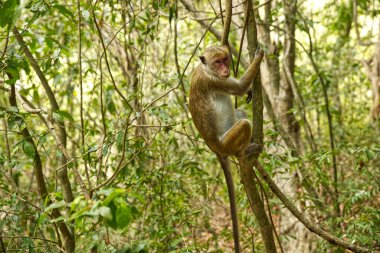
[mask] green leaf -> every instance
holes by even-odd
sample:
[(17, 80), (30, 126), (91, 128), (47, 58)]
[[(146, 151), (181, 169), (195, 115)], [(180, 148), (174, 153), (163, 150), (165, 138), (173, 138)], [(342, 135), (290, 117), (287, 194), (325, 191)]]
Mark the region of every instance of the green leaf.
[(184, 238), (177, 238), (179, 239), (175, 239), (172, 243), (171, 241), (171, 246), (174, 247), (175, 247), (184, 240), (182, 239)]
[(97, 151), (99, 148), (99, 146), (97, 145), (94, 145), (90, 146), (87, 152), (89, 153)]
[(97, 210), (99, 213), (99, 215), (107, 219), (108, 220), (112, 220), (113, 216), (112, 218), (112, 213), (110, 208), (105, 206), (102, 206), (97, 209)]
[(117, 188), (119, 189), (114, 189), (110, 195), (104, 200), (103, 201), (102, 205), (107, 206), (108, 206), (111, 201), (118, 196), (120, 196), (120, 195), (125, 193), (125, 190), (123, 189)]
[(156, 1), (154, 1), (152, 7), (156, 10), (158, 10), (159, 6), (158, 2)]
[(30, 142), (28, 141), (24, 141), (22, 147), (25, 154), (30, 158), (34, 159), (35, 157), (35, 149), (34, 145)]
[(116, 215), (116, 219), (117, 225), (119, 229), (123, 229), (128, 226), (132, 218), (132, 215), (131, 208), (130, 208), (124, 203), (117, 208)]
[(42, 14), (47, 11), (48, 7), (46, 3), (45, 2), (41, 0), (42, 1), (38, 1), (32, 2), (32, 3), (30, 7), (31, 12), (35, 13)]
[(66, 219), (62, 216), (59, 217), (55, 219), (52, 219), (51, 222), (52, 223), (60, 222), (65, 220)]
[(90, 12), (87, 10), (83, 10), (81, 11), (83, 19), (87, 21), (89, 21), (90, 17)]
[(6, 68), (6, 72), (12, 75), (12, 79), (8, 79), (4, 82), (7, 84), (15, 84), (15, 83), (19, 78), (19, 71), (17, 67), (13, 66), (16, 63), (12, 63), (10, 60), (6, 62), (8, 63), (6, 64), (12, 64), (7, 66), (9, 67)]
[(112, 99), (111, 100), (110, 98), (108, 102), (106, 102), (106, 107), (108, 111), (112, 114), (115, 114), (116, 112), (116, 108), (115, 104)]
[(53, 118), (54, 116), (54, 114), (58, 114), (59, 116), (58, 115), (57, 119), (62, 122), (63, 120), (63, 118), (65, 118), (72, 122), (74, 122), (74, 118), (71, 115), (71, 114), (66, 111), (55, 111), (53, 114)]
[(37, 220), (37, 224), (39, 225), (42, 225), (45, 220), (46, 220), (47, 216), (47, 214), (46, 213), (42, 213), (41, 216), (40, 214)]
[(63, 5), (56, 4), (52, 6), (53, 8), (57, 9), (59, 13), (60, 13), (69, 19), (72, 20), (74, 19), (74, 14)]
[(368, 160), (371, 160), (375, 158), (376, 157), (376, 153), (374, 151), (370, 150), (367, 149), (365, 152), (367, 156)]
[(142, 242), (137, 243), (139, 244), (133, 246), (131, 250), (131, 253), (147, 253), (148, 251), (146, 243)]
[(176, 10), (176, 6), (174, 5), (170, 7), (169, 10), (169, 22), (171, 23), (172, 20)]
[(119, 150), (121, 150), (122, 146), (124, 132), (123, 131), (119, 131), (116, 137), (116, 143)]
[(144, 242), (140, 242), (137, 244), (132, 246), (128, 245), (127, 245), (122, 248), (117, 250), (115, 253), (148, 253), (148, 248), (146, 243)]
[(65, 206), (65, 201), (63, 200), (61, 201), (52, 203), (52, 204), (45, 208), (45, 212), (48, 212), (53, 209), (59, 208)]
[(8, 30), (10, 30), (13, 26), (16, 20), (19, 17), (20, 13), (20, 9), (19, 11), (17, 7), (18, 7), (20, 3), (19, 0), (8, 0), (3, 4), (1, 5), (0, 14), (1, 12), (0, 19), (0, 27), (3, 27), (8, 26)]

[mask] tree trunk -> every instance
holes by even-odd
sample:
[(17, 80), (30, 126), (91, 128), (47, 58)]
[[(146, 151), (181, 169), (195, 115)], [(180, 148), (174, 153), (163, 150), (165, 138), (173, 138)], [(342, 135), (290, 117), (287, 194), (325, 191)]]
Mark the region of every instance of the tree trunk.
[[(372, 65), (369, 78), (370, 78), (372, 86), (373, 102), (371, 110), (371, 117), (374, 121), (378, 119), (379, 119), (380, 115), (380, 34), (379, 32), (378, 40), (376, 44), (375, 50), (374, 52)], [(379, 22), (379, 30), (380, 28), (380, 20)]]
[[(240, 172), (241, 174), (241, 179), (246, 191), (253, 211), (259, 225), (260, 230), (265, 248), (267, 253), (271, 252), (276, 253), (276, 247), (273, 235), (273, 226), (270, 222), (265, 210), (263, 201), (259, 194), (257, 187), (257, 178), (253, 170), (253, 160), (257, 160), (258, 156), (251, 159), (239, 159)], [(260, 74), (259, 73), (253, 84), (252, 89), (253, 96), (252, 99), (252, 109), (253, 115), (252, 142), (263, 145), (263, 105), (262, 90)], [(258, 46), (256, 24), (252, 0), (251, 0), (244, 3), (245, 8), (248, 8), (249, 21), (248, 22), (247, 31), (248, 49), (251, 62), (254, 58), (255, 52)]]
[[(295, 52), (295, 21), (297, 6), (296, 8), (297, 1), (284, 0), (283, 3), (284, 7), (285, 21), (285, 36), (284, 47), (283, 66), (283, 70), (281, 76), (279, 102), (278, 111), (280, 116), (280, 120), (285, 127), (292, 138), (297, 150), (301, 150), (300, 133), (300, 127), (298, 122), (292, 110), (294, 106), (294, 94), (290, 82), (289, 78), (294, 78), (295, 60), (296, 57)], [(292, 77), (287, 77), (285, 68), (287, 68), (288, 72)]]

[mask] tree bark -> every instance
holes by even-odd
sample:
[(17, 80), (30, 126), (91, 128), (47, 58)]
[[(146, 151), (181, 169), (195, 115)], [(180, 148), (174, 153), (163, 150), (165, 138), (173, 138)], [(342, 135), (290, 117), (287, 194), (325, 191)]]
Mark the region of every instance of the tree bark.
[[(253, 169), (253, 162), (258, 159), (258, 156), (255, 157), (239, 159), (239, 164), (242, 182), (246, 191), (251, 207), (259, 225), (260, 230), (265, 248), (267, 253), (276, 253), (276, 247), (273, 235), (273, 227), (265, 211), (264, 204), (259, 194), (257, 187), (257, 179)], [(263, 104), (261, 80), (260, 74), (259, 73), (252, 85), (252, 111), (253, 115), (252, 128), (252, 142), (263, 145)], [(258, 47), (256, 23), (252, 0), (244, 2), (244, 7), (248, 9), (248, 14), (249, 18), (247, 30), (248, 49), (251, 62), (254, 59), (255, 53)]]
[(279, 99), (279, 104), (278, 109), (280, 117), (282, 124), (287, 130), (294, 142), (298, 151), (302, 150), (301, 149), (300, 134), (300, 127), (298, 122), (292, 110), (294, 106), (294, 94), (290, 82), (287, 78), (285, 68), (288, 69), (291, 76), (290, 78), (294, 78), (295, 60), (296, 57), (295, 52), (295, 19), (297, 7), (296, 8), (297, 1), (284, 0), (283, 3), (284, 7), (285, 21), (285, 25), (284, 29), (285, 31), (284, 51), (283, 70), (281, 74), (280, 90)]
[[(370, 78), (372, 86), (373, 101), (371, 111), (371, 117), (374, 121), (379, 119), (380, 115), (380, 32), (379, 34), (375, 49), (372, 62), (372, 66), (370, 72)], [(380, 20), (379, 22), (379, 30), (380, 28)]]

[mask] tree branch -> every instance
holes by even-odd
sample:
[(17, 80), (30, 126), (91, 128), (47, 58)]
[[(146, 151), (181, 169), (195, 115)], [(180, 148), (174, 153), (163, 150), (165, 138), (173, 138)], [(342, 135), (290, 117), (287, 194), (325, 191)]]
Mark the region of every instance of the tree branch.
[[(13, 30), (13, 35), (14, 33), (16, 39), (20, 45), (25, 54), (37, 75), (43, 87), (50, 102), (53, 111), (59, 111), (60, 109), (53, 92), (44, 74), (41, 70), (38, 64), (25, 42), (22, 36), (19, 32), (16, 26)], [(66, 168), (67, 161), (65, 156), (62, 156), (61, 161), (61, 165), (65, 165), (58, 173), (58, 177), (62, 186), (65, 200), (68, 203), (72, 202), (74, 198), (72, 191), (71, 186), (67, 172), (67, 166)], [(57, 124), (59, 128), (59, 135), (60, 141), (65, 148), (66, 146), (66, 142), (67, 136), (64, 124), (63, 122), (58, 122)]]
[(229, 34), (232, 17), (232, 0), (226, 0), (226, 13), (224, 23), (224, 28), (223, 33), (221, 39), (221, 44), (227, 46), (228, 44), (228, 36)]
[(289, 211), (302, 223), (312, 232), (331, 243), (353, 251), (358, 253), (363, 252), (371, 252), (369, 249), (351, 244), (338, 238), (326, 231), (315, 225), (301, 214), (297, 209), (279, 188), (270, 176), (265, 170), (257, 159), (254, 163), (254, 165), (261, 175), (264, 180), (265, 180), (272, 191), (282, 202)]

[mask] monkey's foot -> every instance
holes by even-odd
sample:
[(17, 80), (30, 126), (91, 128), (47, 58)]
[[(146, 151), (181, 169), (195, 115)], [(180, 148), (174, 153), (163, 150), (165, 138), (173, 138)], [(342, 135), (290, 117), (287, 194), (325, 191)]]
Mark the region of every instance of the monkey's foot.
[(244, 152), (244, 156), (249, 157), (255, 155), (259, 155), (263, 150), (263, 145), (258, 144), (254, 143), (250, 143), (246, 150)]

